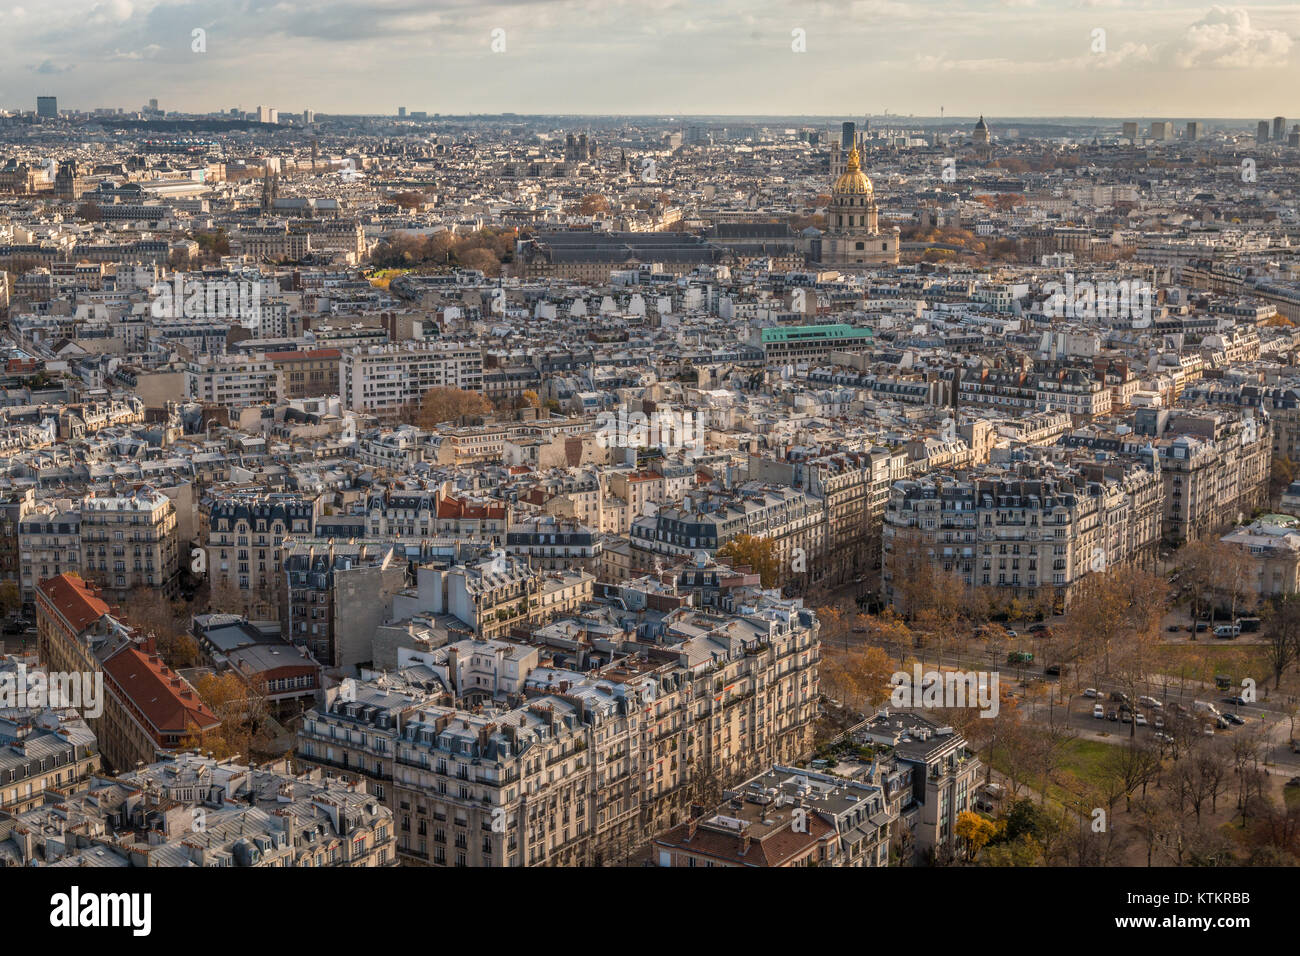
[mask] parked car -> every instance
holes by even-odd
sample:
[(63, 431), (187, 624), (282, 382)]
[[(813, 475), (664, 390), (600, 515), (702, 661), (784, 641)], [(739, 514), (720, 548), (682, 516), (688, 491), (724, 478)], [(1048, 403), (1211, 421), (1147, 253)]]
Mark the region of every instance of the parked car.
[(1174, 738), (1169, 734), (1161, 732), (1156, 732), (1154, 735), (1155, 739), (1163, 743), (1174, 743)]
[(1223, 702), (1239, 706), (1248, 705), (1249, 702), (1242, 696), (1238, 695), (1239, 696), (1232, 696), (1223, 698)]
[(1210, 626), (1210, 623), (1205, 621), (1197, 621), (1195, 627), (1195, 632), (1203, 632), (1209, 630)]
[(1214, 627), (1214, 637), (1221, 639), (1233, 639), (1239, 636), (1241, 632), (1240, 626), (1236, 625), (1222, 625)]
[(1032, 625), (1028, 628), (1028, 633), (1041, 633), (1049, 630), (1049, 626), (1045, 623), (1040, 622)]
[(1093, 710), (1093, 717), (1097, 719), (1103, 719), (1105, 715), (1104, 709), (1101, 704), (1095, 704)]
[(1109, 697), (1110, 701), (1129, 703), (1129, 698), (1127, 694), (1120, 692), (1110, 692)]
[(1131, 712), (1126, 710), (1121, 710), (1120, 715), (1120, 722), (1127, 724), (1134, 722)]
[(1016, 638), (1019, 636), (1017, 631), (1009, 627), (1005, 629), (1006, 636), (1012, 638)]
[(1156, 715), (1153, 720), (1153, 727), (1161, 731), (1165, 726), (1165, 722), (1163, 716)]
[(1137, 726), (1144, 727), (1148, 725), (1148, 722), (1146, 718), (1142, 713), (1137, 713), (1134, 719)]
[(1138, 703), (1142, 706), (1155, 709), (1159, 709), (1163, 707), (1163, 704), (1159, 701), (1149, 696), (1143, 695), (1138, 698)]
[(1094, 688), (1088, 687), (1083, 692), (1083, 696), (1086, 698), (1095, 699), (1100, 697), (1099, 692)]
[(1044, 668), (1045, 673), (1052, 676), (1060, 676), (1062, 673), (1062, 665), (1058, 664), (1053, 664)]
[(1182, 626), (1176, 624), (1172, 624), (1167, 627), (1167, 631), (1172, 633), (1175, 632), (1179, 632), (1183, 630)]
[(1229, 723), (1240, 726), (1245, 724), (1247, 722), (1242, 718), (1234, 713), (1229, 712), (1222, 715)]
[(1109, 708), (1106, 713), (1106, 719), (1110, 721), (1118, 721), (1118, 711), (1114, 708)]

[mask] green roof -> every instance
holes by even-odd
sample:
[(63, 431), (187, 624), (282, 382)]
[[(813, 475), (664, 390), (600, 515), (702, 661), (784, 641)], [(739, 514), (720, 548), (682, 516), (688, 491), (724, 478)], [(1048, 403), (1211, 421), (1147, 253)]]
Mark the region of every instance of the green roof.
[(843, 323), (837, 324), (802, 326), (788, 326), (766, 327), (761, 330), (761, 341), (765, 343), (774, 342), (785, 342), (809, 339), (830, 338), (870, 338), (874, 335), (871, 329), (857, 328)]

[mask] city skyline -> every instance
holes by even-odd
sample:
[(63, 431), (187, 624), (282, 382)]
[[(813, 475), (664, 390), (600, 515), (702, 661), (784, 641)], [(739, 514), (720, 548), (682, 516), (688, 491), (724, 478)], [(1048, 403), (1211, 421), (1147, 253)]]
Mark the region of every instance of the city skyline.
[[(20, 5), (9, 10), (1, 43), (0, 107), (31, 109), (37, 95), (58, 96), (62, 109), (131, 108), (156, 96), (164, 109), (203, 113), (268, 103), (340, 114), (388, 115), (400, 104), (432, 114), (711, 115), (913, 115), (1126, 117), (1136, 100), (1143, 116), (1240, 118), (1300, 112), (1288, 89), (1300, 89), (1300, 63), (1295, 62), (1300, 10), (1279, 4), (1219, 5), (1183, 2), (1124, 4), (1103, 0), (1014, 0), (820, 3), (798, 11), (777, 3), (720, 3), (704, 10), (673, 0), (652, 4), (652, 16), (630, 19), (631, 5), (566, 2), (419, 5), (401, 0), (368, 4), (329, 0), (301, 10), (250, 0), (237, 4), (59, 0), (38, 10)], [(639, 77), (639, 82), (592, 82), (600, 76)]]

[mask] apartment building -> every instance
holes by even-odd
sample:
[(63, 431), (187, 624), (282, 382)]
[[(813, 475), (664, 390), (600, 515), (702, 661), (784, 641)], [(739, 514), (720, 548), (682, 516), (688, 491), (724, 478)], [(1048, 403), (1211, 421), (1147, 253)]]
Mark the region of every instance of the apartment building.
[(317, 661), (328, 667), (346, 667), (371, 661), (373, 631), (387, 620), (393, 597), (407, 585), (407, 559), (390, 542), (359, 539), (347, 541), (302, 537), (288, 537), (281, 546), (286, 577), (280, 620), (284, 639), (306, 647)]
[[(1273, 444), (1271, 419), (1262, 417), (1239, 418), (1224, 413), (1175, 412), (1170, 415), (1161, 437), (1152, 440), (1164, 486), (1164, 535), (1167, 543), (1176, 546), (1230, 528), (1266, 504)], [(1139, 431), (1146, 432), (1146, 422), (1159, 419), (1139, 417)]]
[(41, 581), (65, 572), (80, 573), (82, 558), (82, 545), (79, 514), (70, 503), (39, 502), (18, 524), (18, 546), (20, 566), (20, 583), (24, 605), (34, 604), (36, 588)]
[(652, 844), (658, 867), (883, 867), (889, 864), (891, 829), (898, 819), (881, 787), (803, 769), (776, 766), (724, 794), (724, 802), (658, 836)]
[(17, 818), (18, 827), (0, 839), (0, 864), (29, 866), (212, 867), (380, 867), (396, 865), (392, 816), (386, 806), (363, 786), (327, 779), (318, 771), (293, 775), (284, 762), (256, 768), (187, 751), (116, 777), (95, 777), (91, 789), (57, 804), (33, 809)]
[(283, 599), (283, 543), (288, 536), (311, 536), (321, 512), (322, 498), (283, 494), (264, 494), (256, 492), (237, 492), (206, 498), (200, 504), (200, 543), (206, 554), (206, 570), (211, 591), (225, 602), (235, 602), (251, 617), (258, 620), (279, 621)]
[(419, 613), (451, 614), (485, 640), (510, 635), (514, 630), (535, 627), (556, 616), (574, 612), (593, 597), (595, 574), (576, 569), (544, 570), (530, 566), (528, 559), (497, 552), (490, 558), (476, 563), (445, 568), (425, 566), (416, 569), (416, 587), (394, 602), (394, 616), (400, 618)]
[[(684, 820), (692, 802), (719, 798), (723, 789), (770, 765), (803, 758), (816, 712), (818, 648), (816, 618), (806, 610), (772, 606), (741, 617), (686, 609), (668, 622), (661, 639), (652, 644), (623, 643), (610, 662), (588, 673), (538, 665), (526, 679), (527, 699), (480, 705), (473, 710), (429, 704), (404, 709), (394, 751), (391, 797), (403, 863), (439, 866), (595, 865), (624, 862), (658, 830)], [(299, 755), (310, 748), (316, 761), (331, 735), (329, 720), (309, 711), (299, 738)], [(391, 734), (363, 735), (354, 729), (348, 739), (364, 749), (356, 758), (363, 768), (393, 743)]]
[(891, 747), (888, 760), (875, 762), (865, 782), (880, 786), (886, 795), (886, 804), (898, 819), (896, 846), (901, 862), (925, 864), (954, 860), (963, 843), (956, 833), (957, 817), (973, 807), (976, 787), (982, 782), (984, 767), (960, 732), (915, 713), (884, 711), (853, 731), (853, 739), (860, 744)]
[(479, 540), (499, 541), (505, 534), (509, 523), (509, 506), (503, 502), (476, 499), (451, 494), (441, 489), (417, 490), (392, 488), (379, 490), (369, 495), (365, 503), (367, 532), (372, 536), (439, 537), (461, 537)]
[(599, 537), (589, 528), (573, 520), (560, 519), (548, 515), (531, 517), (510, 526), (505, 536), (505, 549), (510, 554), (526, 558), (532, 567), (547, 570), (560, 570), (568, 568), (578, 568), (595, 573), (600, 566), (602, 547)]
[(82, 499), (80, 510), (81, 572), (87, 580), (101, 587), (118, 601), (125, 601), (130, 590), (137, 587), (156, 588), (169, 595), (174, 591), (179, 570), (179, 548), (176, 511), (171, 499), (147, 486), (141, 486), (132, 492), (121, 494), (92, 494)]
[(1153, 559), (1161, 531), (1160, 510), (1162, 503), (1158, 474), (1138, 466), (1115, 466), (1108, 470), (1053, 471), (1024, 465), (1017, 474), (981, 475), (978, 470), (953, 478), (930, 476), (897, 482), (891, 490), (884, 523), (882, 582), (885, 596), (899, 612), (908, 613), (906, 588), (899, 584), (923, 566), (951, 574), (968, 589), (989, 588), (1004, 600), (1049, 601), (1064, 608), (1077, 582), (1091, 570)]
[(335, 395), (339, 394), (339, 382), (341, 350), (327, 348), (269, 352), (264, 356), (280, 374), (283, 387), (283, 398), (287, 400)]
[(731, 539), (745, 534), (774, 542), (772, 555), (778, 569), (780, 583), (820, 580), (825, 571), (825, 553), (827, 537), (824, 502), (793, 488), (753, 481), (740, 485), (733, 494), (702, 492), (689, 494), (684, 508), (666, 507), (631, 522), (632, 549), (645, 553), (645, 567), (653, 563), (654, 556), (683, 557), (703, 552), (711, 557)]
[(94, 586), (66, 572), (41, 583), (37, 591), (37, 645), (40, 662), (50, 671), (88, 675), (102, 674), (105, 694), (102, 715), (86, 718), (99, 743), (105, 765), (117, 771), (131, 769), (139, 762), (153, 762), (159, 752), (178, 750), (181, 746), (219, 728), (220, 722), (191, 686), (150, 651), (148, 644), (114, 616)]
[(256, 353), (248, 355), (205, 355), (185, 365), (186, 393), (191, 400), (208, 404), (230, 407), (237, 407), (280, 402), (285, 396), (284, 373), (275, 360), (264, 353)]
[[(18, 814), (45, 803), (47, 799), (82, 789), (101, 766), (97, 738), (82, 718), (65, 709), (40, 707), (7, 707), (0, 711), (0, 813)], [(29, 681), (40, 670), (35, 660), (0, 655), (0, 682), (12, 687), (30, 686)], [(50, 686), (48, 673), (45, 686)]]
[(448, 344), (419, 344), (406, 346), (374, 346), (342, 352), (340, 372), (340, 393), (347, 408), (376, 414), (395, 413), (402, 409), (418, 407), (427, 391), (438, 386), (474, 391), (481, 390), (483, 382), (482, 352), (480, 348)]

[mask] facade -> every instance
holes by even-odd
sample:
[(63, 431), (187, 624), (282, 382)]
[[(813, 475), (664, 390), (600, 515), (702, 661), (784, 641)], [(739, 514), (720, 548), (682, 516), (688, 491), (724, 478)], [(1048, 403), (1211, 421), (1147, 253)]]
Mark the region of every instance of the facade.
[[(809, 612), (773, 609), (740, 618), (685, 609), (671, 619), (660, 642), (620, 650), (609, 664), (586, 674), (538, 666), (526, 678), (526, 700), (464, 710), (453, 706), (395, 702), (402, 716), (378, 735), (346, 733), (347, 740), (371, 749), (348, 757), (360, 772), (387, 771), (386, 753), (392, 752), (392, 796), (402, 863), (440, 866), (622, 865), (659, 830), (684, 819), (692, 802), (719, 798), (724, 788), (769, 765), (803, 758), (816, 710), (818, 649), (816, 620)], [(328, 730), (334, 719), (313, 711), (307, 715), (298, 741), (301, 759), (314, 764), (333, 747), (335, 764), (343, 752), (331, 743), (344, 733)], [(355, 699), (370, 702), (372, 691), (357, 689)]]
[(1077, 583), (1091, 571), (1134, 563), (1151, 563), (1160, 540), (1163, 499), (1158, 474), (1144, 468), (1116, 466), (1104, 469), (1084, 467), (1074, 473), (1039, 473), (1027, 466), (1016, 476), (983, 477), (976, 471), (951, 479), (930, 476), (894, 483), (884, 518), (883, 593), (899, 612), (910, 613), (902, 581), (915, 574), (919, 564), (942, 571), (967, 589), (989, 589), (1006, 600), (1037, 601), (1065, 607)]
[(431, 388), (442, 387), (479, 391), (483, 384), (483, 362), (481, 349), (451, 345), (418, 345), (411, 347), (380, 346), (344, 351), (341, 358), (340, 393), (346, 408), (377, 414), (394, 413), (419, 406), (425, 393)]
[(101, 587), (123, 602), (129, 591), (137, 587), (155, 588), (169, 594), (174, 591), (179, 568), (177, 522), (175, 507), (167, 496), (146, 486), (141, 486), (131, 493), (119, 495), (92, 495), (81, 500), (80, 525), (82, 553), (81, 572), (87, 580)]
[(311, 536), (320, 513), (320, 500), (284, 494), (239, 493), (206, 499), (201, 504), (202, 547), (206, 553), (206, 571), (212, 592), (222, 595), (225, 602), (236, 601), (252, 617), (262, 620), (279, 620), (283, 595), (283, 542), (287, 536)]
[(66, 573), (42, 582), (37, 591), (37, 645), (40, 662), (49, 671), (102, 677), (105, 694), (101, 715), (86, 718), (99, 743), (105, 766), (120, 771), (131, 769), (139, 762), (151, 763), (159, 752), (174, 751), (218, 728), (221, 723), (188, 683), (151, 652), (146, 643), (116, 618), (93, 585)]
[(724, 803), (657, 836), (652, 847), (658, 867), (887, 867), (892, 828), (898, 817), (890, 808), (882, 788), (813, 771), (777, 766), (724, 794)]

